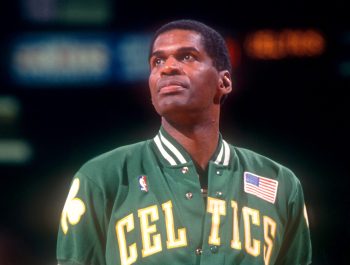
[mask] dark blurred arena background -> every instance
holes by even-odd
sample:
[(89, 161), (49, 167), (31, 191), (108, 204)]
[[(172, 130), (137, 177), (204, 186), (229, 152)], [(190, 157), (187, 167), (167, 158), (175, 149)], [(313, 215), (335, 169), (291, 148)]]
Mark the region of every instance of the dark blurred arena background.
[(163, 23), (178, 18), (199, 19), (217, 28), (225, 35), (234, 67), (235, 90), (225, 103), (221, 125), (223, 136), (232, 143), (260, 152), (290, 167), (302, 181), (308, 209), (313, 243), (313, 265), (349, 264), (350, 210), (348, 185), (349, 155), (350, 21), (345, 2), (335, 1), (209, 1), (164, 1), (159, 3), (128, 1), (95, 0), (15, 0), (1, 2), (0, 91), (0, 201), (1, 205), (0, 236), (0, 265), (55, 265), (55, 244), (60, 215), (72, 177), (82, 164), (90, 158), (115, 147), (153, 137), (159, 128), (159, 119), (152, 108), (148, 91), (147, 77), (148, 71), (147, 58), (148, 44), (153, 30)]

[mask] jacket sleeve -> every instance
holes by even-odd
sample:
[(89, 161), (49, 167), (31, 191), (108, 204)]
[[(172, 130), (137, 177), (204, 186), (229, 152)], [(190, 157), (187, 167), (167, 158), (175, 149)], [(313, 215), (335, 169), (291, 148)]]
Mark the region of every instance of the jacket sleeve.
[(84, 175), (78, 172), (73, 179), (68, 196), (65, 203), (61, 216), (58, 234), (57, 245), (57, 256), (58, 264), (63, 265), (102, 265), (106, 264), (105, 259), (106, 226), (105, 205), (105, 197), (101, 188)]
[(279, 255), (275, 264), (278, 265), (307, 265), (311, 263), (311, 257), (312, 251), (309, 227), (306, 207), (305, 205), (302, 187), (298, 179), (296, 179), (296, 189), (291, 198), (289, 202), (289, 213), (288, 224), (284, 235), (283, 242)]

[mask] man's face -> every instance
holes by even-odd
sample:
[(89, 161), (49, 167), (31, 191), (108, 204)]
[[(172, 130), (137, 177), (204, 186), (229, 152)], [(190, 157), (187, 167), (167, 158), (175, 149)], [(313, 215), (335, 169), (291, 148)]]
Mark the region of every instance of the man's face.
[(153, 104), (157, 112), (162, 116), (169, 114), (180, 113), (192, 114), (206, 110), (213, 106), (218, 92), (219, 74), (217, 70), (213, 65), (212, 60), (208, 55), (205, 50), (202, 43), (200, 34), (195, 31), (174, 29), (160, 34), (154, 42), (150, 63), (151, 72), (149, 78), (149, 85)]

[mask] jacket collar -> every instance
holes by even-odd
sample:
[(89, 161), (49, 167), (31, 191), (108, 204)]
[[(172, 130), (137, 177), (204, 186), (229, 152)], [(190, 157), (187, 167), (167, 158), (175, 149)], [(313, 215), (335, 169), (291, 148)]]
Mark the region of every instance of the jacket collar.
[[(157, 135), (153, 139), (154, 144), (156, 152), (161, 159), (166, 164), (172, 166), (177, 166), (189, 163), (192, 159), (185, 149), (171, 136), (161, 127)], [(225, 140), (223, 140), (220, 133), (217, 149), (211, 159), (211, 161), (218, 165), (229, 166), (231, 155), (231, 151), (229, 146)]]

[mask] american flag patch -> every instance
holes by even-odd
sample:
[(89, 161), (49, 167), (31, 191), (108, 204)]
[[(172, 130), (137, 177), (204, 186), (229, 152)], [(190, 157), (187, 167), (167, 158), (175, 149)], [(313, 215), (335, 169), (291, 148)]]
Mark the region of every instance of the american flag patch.
[(260, 176), (257, 175), (249, 172), (244, 172), (244, 190), (245, 192), (256, 196), (271, 203), (275, 203), (278, 185), (278, 181)]

